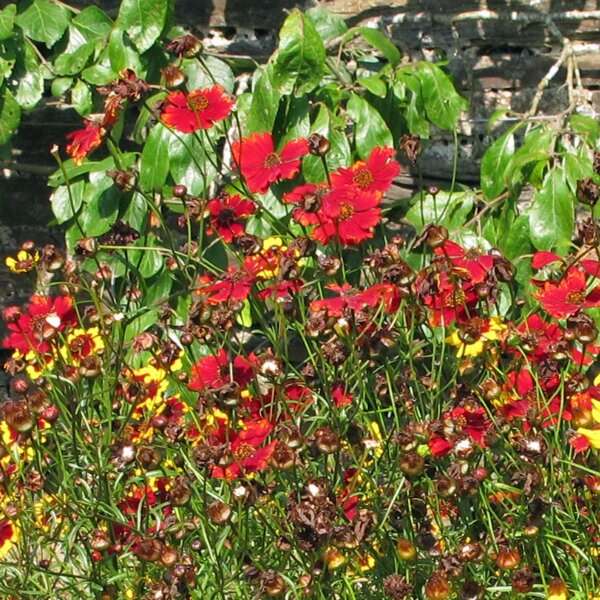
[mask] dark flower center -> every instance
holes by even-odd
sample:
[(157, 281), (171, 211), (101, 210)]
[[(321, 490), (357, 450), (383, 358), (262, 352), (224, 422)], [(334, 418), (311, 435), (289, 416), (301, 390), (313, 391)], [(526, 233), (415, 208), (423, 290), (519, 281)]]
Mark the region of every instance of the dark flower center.
[(232, 453), (237, 461), (242, 460), (249, 457), (253, 455), (255, 449), (251, 445), (247, 443), (243, 443)]
[(374, 178), (369, 170), (365, 168), (358, 170), (358, 172), (354, 175), (353, 180), (354, 184), (361, 188), (366, 188), (374, 182)]
[(281, 164), (281, 160), (279, 156), (275, 153), (271, 153), (265, 158), (264, 163), (264, 167), (269, 168), (273, 167), (277, 165)]
[(203, 111), (207, 109), (209, 105), (209, 101), (205, 96), (201, 95), (196, 95), (196, 96), (188, 98), (188, 104), (191, 110), (195, 112), (199, 112)]
[(216, 220), (219, 226), (225, 227), (230, 225), (234, 223), (236, 215), (234, 210), (230, 208), (222, 208), (218, 214)]

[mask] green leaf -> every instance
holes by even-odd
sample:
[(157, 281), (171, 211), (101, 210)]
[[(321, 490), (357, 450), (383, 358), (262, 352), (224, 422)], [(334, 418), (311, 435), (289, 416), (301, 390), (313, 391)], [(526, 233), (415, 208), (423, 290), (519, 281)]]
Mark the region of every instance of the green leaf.
[(104, 42), (110, 34), (112, 27), (112, 21), (101, 9), (96, 6), (88, 6), (72, 19), (71, 24), (81, 32), (87, 41), (96, 42)]
[(533, 129), (526, 135), (522, 145), (514, 154), (506, 166), (506, 179), (509, 183), (509, 187), (519, 183), (529, 181), (529, 177), (530, 171), (524, 171), (533, 163), (542, 163), (545, 165), (551, 157), (552, 148), (557, 134), (556, 132), (546, 127), (538, 127)]
[(566, 183), (564, 171), (559, 167), (550, 170), (546, 176), (542, 187), (535, 195), (529, 214), (530, 237), (537, 250), (554, 250), (561, 255), (569, 249), (574, 224), (573, 195)]
[(113, 69), (110, 58), (110, 44), (100, 55), (94, 65), (86, 68), (82, 71), (81, 76), (87, 83), (97, 86), (105, 85), (116, 78), (117, 72)]
[(43, 94), (44, 88), (44, 79), (40, 67), (32, 69), (28, 69), (20, 79), (15, 92), (15, 99), (24, 110), (31, 110), (37, 105)]
[(160, 189), (165, 183), (169, 170), (169, 148), (171, 137), (170, 131), (165, 127), (159, 124), (151, 130), (145, 143), (141, 158), (139, 183), (142, 189), (150, 191)]
[(50, 199), (52, 210), (57, 222), (60, 224), (64, 223), (78, 213), (82, 205), (85, 193), (85, 182), (81, 180), (70, 185), (70, 193), (67, 186), (60, 186), (51, 194)]
[(578, 154), (567, 153), (564, 157), (563, 162), (563, 166), (567, 183), (573, 194), (576, 194), (577, 186), (577, 181), (593, 175), (593, 167), (591, 158), (587, 153), (585, 147), (581, 147), (585, 151)]
[(427, 62), (420, 62), (417, 73), (421, 82), (421, 87), (424, 105), (428, 119), (436, 126), (450, 131), (456, 127), (462, 111), (466, 106), (466, 102), (457, 92), (449, 76), (437, 65)]
[(112, 185), (112, 181), (109, 180), (109, 184), (104, 183), (101, 188), (94, 192), (91, 186), (87, 186), (86, 194), (93, 193), (89, 202), (85, 203), (81, 215), (81, 224), (87, 236), (97, 236), (109, 231), (112, 224), (116, 221), (118, 213), (120, 197), (119, 191)]
[(514, 260), (531, 253), (530, 230), (530, 226), (529, 217), (524, 214), (520, 214), (512, 223), (505, 236), (499, 236), (497, 243), (500, 249), (509, 260)]
[(187, 78), (186, 85), (189, 90), (193, 90), (206, 87), (213, 86), (215, 82), (222, 86), (227, 92), (231, 93), (234, 91), (235, 79), (233, 72), (227, 63), (213, 56), (207, 56), (203, 59), (204, 65), (196, 59), (187, 59), (183, 61), (181, 68)]
[(273, 65), (270, 64), (263, 68), (262, 72), (255, 84), (253, 93), (252, 100), (248, 114), (246, 127), (248, 133), (268, 131), (272, 131), (277, 114), (281, 95), (274, 83), (273, 78)]
[(295, 9), (286, 19), (281, 29), (279, 45), (273, 61), (273, 73), (274, 81), (280, 92), (287, 94), (294, 92), (298, 95), (312, 91), (321, 81), (324, 74), (326, 55), (325, 47), (321, 38), (311, 20), (299, 10)]
[(26, 35), (32, 40), (45, 43), (49, 49), (64, 35), (69, 23), (70, 13), (65, 6), (46, 0), (34, 0), (25, 11), (18, 15), (15, 19), (16, 23), (20, 26)]
[(216, 169), (207, 158), (204, 146), (195, 136), (187, 136), (169, 131), (170, 140), (169, 145), (169, 167), (174, 182), (186, 186), (192, 195), (202, 195), (217, 175)]
[(63, 95), (69, 90), (73, 83), (73, 79), (68, 77), (58, 77), (53, 79), (51, 85), (51, 95), (58, 98)]
[(580, 135), (587, 136), (589, 144), (593, 147), (595, 147), (600, 137), (600, 125), (597, 120), (597, 119), (583, 115), (574, 114), (570, 118), (570, 125), (574, 132)]
[(61, 75), (74, 75), (80, 72), (84, 68), (94, 51), (94, 44), (87, 41), (85, 37), (77, 27), (69, 26), (69, 39), (68, 44), (64, 51), (58, 56), (54, 62), (54, 70)]
[(428, 139), (430, 135), (430, 122), (425, 118), (426, 113), (423, 101), (421, 80), (408, 71), (400, 71), (398, 74), (398, 84), (405, 84), (410, 92), (410, 96), (408, 105), (406, 109), (406, 117), (409, 130), (412, 135), (418, 135), (424, 139)]
[(402, 56), (399, 50), (390, 40), (390, 39), (377, 29), (366, 27), (361, 27), (357, 30), (366, 42), (381, 53), (394, 68), (400, 63)]
[(8, 39), (12, 37), (15, 17), (17, 9), (15, 4), (8, 4), (0, 13), (0, 41)]
[(93, 102), (92, 91), (88, 85), (82, 80), (78, 80), (71, 91), (71, 102), (75, 110), (82, 116), (86, 116), (93, 110)]
[(374, 147), (379, 146), (393, 146), (393, 140), (392, 135), (381, 115), (365, 100), (353, 92), (347, 105), (347, 110), (350, 117), (355, 122), (355, 142), (357, 151), (361, 159), (366, 159)]
[(357, 79), (357, 83), (359, 84), (375, 95), (381, 97), (385, 97), (387, 93), (387, 87), (384, 81), (380, 77), (376, 76), (366, 77)]
[(322, 7), (317, 6), (307, 10), (306, 15), (313, 21), (315, 28), (323, 40), (327, 41), (343, 35), (349, 30), (343, 18), (334, 14)]
[(9, 141), (12, 135), (17, 128), (20, 122), (21, 112), (21, 107), (16, 101), (11, 91), (5, 87), (0, 90), (0, 145)]
[(504, 178), (507, 166), (515, 151), (515, 139), (511, 129), (495, 141), (485, 152), (481, 164), (481, 189), (486, 200), (491, 200), (499, 196), (506, 188), (506, 183)]
[(122, 0), (116, 22), (116, 26), (121, 30), (126, 31), (140, 53), (145, 52), (157, 41), (166, 25), (169, 12), (169, 0)]
[(450, 231), (455, 231), (464, 225), (473, 207), (476, 195), (470, 191), (450, 193), (442, 190), (435, 196), (423, 192), (418, 194), (411, 199), (411, 206), (408, 211), (405, 218), (416, 227), (419, 232), (427, 225), (432, 224), (445, 226)]

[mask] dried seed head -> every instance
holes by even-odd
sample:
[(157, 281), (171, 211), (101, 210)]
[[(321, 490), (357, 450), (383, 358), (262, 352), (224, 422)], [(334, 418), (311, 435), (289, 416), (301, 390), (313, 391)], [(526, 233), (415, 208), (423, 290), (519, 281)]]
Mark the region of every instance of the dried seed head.
[(219, 501), (215, 501), (209, 505), (206, 509), (207, 514), (212, 523), (219, 525), (223, 525), (227, 523), (230, 519), (232, 515), (232, 510), (231, 506), (223, 502)]
[(534, 577), (529, 567), (524, 567), (519, 569), (513, 573), (511, 581), (512, 590), (517, 593), (529, 593), (533, 588), (534, 581)]
[(322, 427), (317, 430), (314, 435), (315, 439), (315, 447), (323, 454), (332, 454), (340, 450), (340, 440), (339, 435), (327, 427)]
[(425, 587), (425, 595), (428, 600), (445, 600), (450, 597), (451, 589), (449, 582), (443, 574), (435, 572), (431, 575)]
[(383, 590), (387, 597), (388, 597), (392, 600), (402, 600), (409, 597), (412, 593), (414, 587), (408, 583), (405, 578), (399, 575), (391, 575), (386, 577), (383, 583)]
[(511, 570), (517, 567), (521, 561), (521, 555), (517, 549), (506, 546), (502, 546), (499, 550), (495, 558), (495, 562), (498, 567), (503, 570)]
[(268, 570), (261, 575), (260, 580), (261, 589), (263, 590), (268, 597), (278, 597), (283, 595), (286, 590), (286, 586), (285, 582), (281, 576), (273, 570)]
[(314, 133), (309, 136), (307, 140), (310, 154), (319, 157), (324, 157), (328, 152), (330, 148), (330, 143), (328, 139), (318, 133)]
[(163, 544), (159, 540), (151, 538), (145, 538), (147, 539), (142, 539), (137, 542), (134, 548), (134, 554), (141, 562), (155, 562), (159, 560), (163, 548)]

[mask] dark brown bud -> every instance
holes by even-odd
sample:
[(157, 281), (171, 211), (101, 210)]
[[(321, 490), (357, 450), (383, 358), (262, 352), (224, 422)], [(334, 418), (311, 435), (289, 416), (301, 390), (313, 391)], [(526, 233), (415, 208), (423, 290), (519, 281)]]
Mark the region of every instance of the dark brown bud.
[(187, 34), (177, 37), (166, 45), (166, 50), (180, 58), (193, 58), (196, 56), (201, 54), (203, 49), (203, 45), (201, 41), (192, 35)]
[(404, 134), (400, 140), (400, 147), (404, 152), (411, 163), (414, 165), (419, 154), (421, 149), (421, 139), (418, 135), (414, 135)]
[(502, 546), (498, 551), (494, 559), (496, 564), (500, 569), (505, 570), (511, 570), (517, 567), (521, 561), (521, 555), (517, 549), (506, 546)]
[(179, 476), (173, 481), (169, 493), (170, 498), (173, 504), (177, 506), (182, 506), (188, 503), (191, 497), (191, 490), (187, 478), (183, 476)]
[(149, 470), (156, 470), (160, 466), (162, 458), (161, 452), (155, 447), (147, 446), (142, 446), (138, 449), (136, 459), (144, 469)]
[(261, 588), (268, 597), (278, 597), (283, 595), (286, 590), (285, 580), (276, 572), (272, 570), (268, 570), (260, 576), (260, 584)]
[(215, 501), (209, 505), (206, 509), (207, 514), (211, 522), (217, 525), (225, 525), (230, 519), (232, 515), (232, 510), (231, 506), (223, 502), (219, 501)]
[(327, 427), (321, 427), (315, 433), (315, 446), (322, 454), (332, 454), (340, 450), (340, 440), (338, 434)]
[(105, 173), (114, 181), (116, 187), (125, 192), (131, 191), (134, 187), (136, 178), (134, 173), (124, 170), (109, 170)]
[(409, 477), (416, 477), (422, 473), (425, 467), (425, 461), (423, 457), (415, 452), (406, 452), (402, 457), (400, 463), (400, 468), (403, 473)]
[(593, 156), (593, 169), (595, 174), (600, 175), (600, 152), (596, 151), (594, 151)]
[(288, 470), (292, 468), (296, 462), (296, 452), (286, 444), (280, 441), (277, 441), (273, 450), (270, 461), (273, 467), (280, 470)]
[(450, 597), (451, 589), (449, 582), (443, 574), (439, 573), (433, 573), (429, 579), (425, 587), (425, 595), (428, 600), (445, 600)]
[(341, 260), (338, 258), (325, 255), (320, 255), (317, 260), (318, 266), (323, 270), (326, 275), (330, 277), (336, 274), (341, 266)]
[(403, 600), (411, 595), (414, 587), (408, 583), (405, 578), (399, 575), (390, 575), (384, 579), (383, 586), (383, 590), (387, 597), (388, 597), (392, 600)]
[(528, 567), (524, 567), (519, 569), (513, 573), (511, 581), (512, 590), (516, 593), (528, 593), (533, 590), (534, 579), (533, 575)]
[(178, 68), (173, 65), (169, 65), (161, 70), (165, 86), (167, 89), (171, 90), (175, 89), (179, 87), (185, 82), (186, 78), (185, 74), (182, 70)]
[(481, 544), (477, 542), (469, 542), (460, 546), (457, 555), (460, 560), (467, 563), (474, 562), (479, 562), (483, 558), (484, 554), (484, 550)]
[(19, 433), (25, 433), (31, 430), (35, 424), (35, 420), (26, 402), (22, 400), (7, 400), (2, 406), (4, 418), (10, 427)]
[(103, 551), (109, 548), (111, 544), (108, 534), (104, 531), (96, 529), (92, 532), (90, 542), (90, 549), (97, 551)]
[(579, 202), (592, 207), (596, 205), (600, 196), (600, 187), (590, 177), (577, 181), (576, 195)]
[(173, 566), (176, 562), (178, 558), (178, 552), (174, 549), (167, 546), (163, 546), (160, 556), (160, 561), (164, 566), (169, 567)]
[(163, 548), (163, 544), (159, 540), (151, 538), (141, 539), (135, 544), (134, 551), (135, 556), (142, 562), (155, 562), (159, 560)]
[(310, 154), (320, 157), (324, 157), (328, 152), (330, 148), (330, 144), (329, 140), (322, 135), (317, 133), (314, 133), (309, 136), (307, 140)]
[(445, 227), (441, 226), (429, 225), (424, 232), (425, 241), (430, 247), (434, 249), (440, 247), (448, 240), (449, 236), (448, 231)]
[(77, 241), (75, 247), (75, 253), (80, 256), (87, 257), (92, 257), (97, 253), (98, 249), (98, 243), (96, 239), (92, 237), (87, 237)]

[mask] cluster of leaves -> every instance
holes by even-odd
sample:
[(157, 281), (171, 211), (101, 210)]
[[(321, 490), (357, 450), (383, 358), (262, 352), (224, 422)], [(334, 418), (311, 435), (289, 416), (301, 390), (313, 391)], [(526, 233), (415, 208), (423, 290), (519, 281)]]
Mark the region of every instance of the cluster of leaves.
[[(398, 49), (377, 30), (348, 26), (322, 8), (292, 12), (283, 25), (277, 50), (267, 64), (250, 73), (241, 65), (203, 54), (198, 39), (175, 32), (164, 37), (169, 10), (158, 24), (133, 7), (152, 7), (124, 2), (109, 35), (108, 60), (116, 70), (93, 94), (95, 111), (69, 139), (68, 154), (50, 180), (55, 218), (66, 227), (67, 252), (27, 242), (7, 263), (13, 272), (38, 271), (45, 285), (25, 307), (6, 308), (12, 397), (1, 405), (0, 588), (6, 597), (167, 598), (478, 598), (520, 594), (558, 600), (600, 597), (598, 503), (600, 496), (600, 381), (597, 376), (600, 239), (593, 208), (600, 197), (596, 128), (584, 117), (572, 117), (564, 132), (532, 127), (517, 150), (514, 136), (522, 123), (500, 136), (483, 158), (481, 190), (427, 188), (406, 201), (386, 197), (400, 169), (396, 147), (413, 163), (434, 126), (454, 131), (465, 104), (439, 63), (404, 63)], [(516, 202), (524, 184), (537, 188), (529, 208)], [(575, 227), (574, 197), (591, 206)]]

